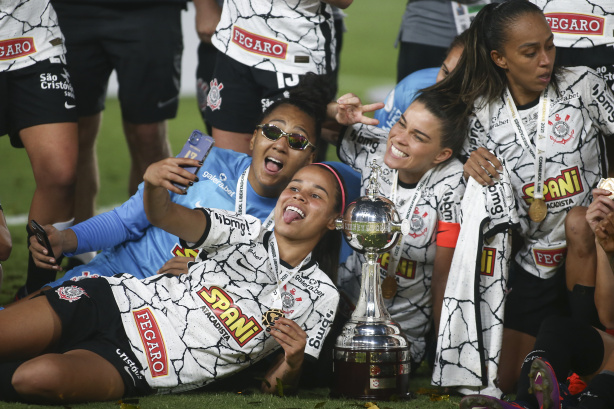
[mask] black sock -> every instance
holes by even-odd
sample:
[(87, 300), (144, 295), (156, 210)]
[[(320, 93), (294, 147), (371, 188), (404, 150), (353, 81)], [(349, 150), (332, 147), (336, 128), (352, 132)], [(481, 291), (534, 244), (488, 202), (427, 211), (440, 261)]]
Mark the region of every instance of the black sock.
[(553, 316), (544, 320), (539, 330), (533, 351), (527, 355), (522, 365), (520, 378), (518, 382), (517, 400), (526, 402), (536, 407), (537, 402), (534, 396), (528, 392), (530, 384), (529, 375), (532, 361), (538, 356), (549, 362), (555, 372), (558, 382), (565, 382), (570, 370), (580, 375), (586, 375), (591, 374), (598, 370), (602, 363), (604, 356), (604, 348), (603, 341), (597, 330), (587, 324), (583, 324), (566, 317)]
[(592, 287), (576, 284), (571, 291), (567, 291), (569, 305), (571, 317), (577, 321), (589, 324), (600, 329), (605, 329), (600, 322), (596, 306), (594, 301), (595, 291), (595, 286)]
[(12, 379), (13, 375), (17, 369), (25, 361), (16, 362), (0, 363), (0, 400), (7, 402), (23, 402), (23, 399), (19, 395), (14, 388), (12, 384)]
[(578, 408), (581, 409), (587, 408), (594, 409), (610, 409), (614, 407), (614, 373), (610, 371), (602, 371), (591, 380), (585, 390), (580, 395)]

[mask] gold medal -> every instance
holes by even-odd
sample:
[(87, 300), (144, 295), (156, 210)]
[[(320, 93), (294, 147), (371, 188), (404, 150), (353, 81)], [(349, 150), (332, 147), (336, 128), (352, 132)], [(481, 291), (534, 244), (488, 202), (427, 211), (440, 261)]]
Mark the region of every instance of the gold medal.
[(396, 293), (397, 289), (397, 284), (396, 280), (394, 276), (387, 275), (381, 285), (382, 291), (382, 296), (387, 299), (390, 299), (394, 297)]
[(535, 222), (539, 222), (543, 221), (546, 217), (547, 213), (547, 205), (543, 199), (533, 199), (528, 212), (530, 219)]

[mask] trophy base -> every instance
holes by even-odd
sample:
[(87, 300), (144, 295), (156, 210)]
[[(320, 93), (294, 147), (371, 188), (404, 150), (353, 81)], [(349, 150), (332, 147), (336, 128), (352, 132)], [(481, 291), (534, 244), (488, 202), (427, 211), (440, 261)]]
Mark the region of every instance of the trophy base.
[(412, 398), (409, 389), (409, 377), (410, 371), (409, 352), (407, 347), (401, 347), (382, 349), (362, 350), (334, 347), (334, 362), (333, 385), (330, 397), (376, 400), (407, 399)]

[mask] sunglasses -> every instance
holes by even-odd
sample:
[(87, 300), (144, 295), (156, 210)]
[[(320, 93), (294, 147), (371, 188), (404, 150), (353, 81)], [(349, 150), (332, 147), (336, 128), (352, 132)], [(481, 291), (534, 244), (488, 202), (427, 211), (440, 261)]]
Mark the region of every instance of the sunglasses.
[(282, 137), (286, 135), (288, 141), (288, 145), (293, 149), (298, 150), (303, 150), (308, 147), (316, 148), (316, 146), (309, 142), (308, 138), (301, 134), (297, 133), (288, 133), (284, 131), (275, 125), (267, 124), (262, 125), (257, 125), (256, 128), (261, 130), (263, 135), (268, 139), (272, 141), (276, 141)]

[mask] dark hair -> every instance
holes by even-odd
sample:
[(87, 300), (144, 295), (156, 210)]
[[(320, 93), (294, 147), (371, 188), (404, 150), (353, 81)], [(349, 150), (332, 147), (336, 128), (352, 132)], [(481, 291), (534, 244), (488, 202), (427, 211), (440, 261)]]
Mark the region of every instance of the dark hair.
[[(527, 0), (508, 0), (502, 3), (492, 3), (485, 6), (478, 12), (467, 32), (467, 40), (464, 51), (458, 63), (457, 68), (444, 79), (431, 87), (453, 93), (466, 104), (468, 115), (479, 97), (484, 97), (483, 103), (488, 103), (501, 96), (507, 83), (506, 73), (492, 61), (490, 54), (492, 50), (502, 51), (508, 39), (508, 27), (523, 16), (530, 13), (534, 13), (543, 16), (541, 9)], [(558, 93), (558, 77), (561, 70), (555, 65), (551, 81)]]
[[(341, 242), (342, 238), (341, 231), (337, 230), (328, 230), (316, 245), (312, 251), (313, 259), (318, 262), (319, 268), (329, 276), (335, 285), (337, 284), (337, 274), (339, 263), (339, 256), (341, 248)], [(335, 202), (334, 211), (343, 214), (344, 209), (342, 204), (347, 196), (347, 191), (343, 177), (332, 165), (321, 163), (314, 163), (307, 166), (317, 166), (322, 168), (331, 173), (335, 178), (338, 183), (338, 187), (335, 191)]]
[(315, 120), (315, 133), (316, 141), (320, 139), (322, 124), (326, 118), (326, 112), (327, 104), (334, 99), (333, 89), (332, 86), (334, 82), (329, 74), (319, 75), (312, 72), (305, 74), (297, 86), (289, 90), (289, 96), (277, 99), (264, 110), (258, 122), (259, 124), (278, 107), (284, 105), (290, 105), (294, 106)]
[(446, 56), (454, 49), (457, 47), (461, 47), (464, 49), (467, 43), (469, 35), (468, 30), (466, 30), (454, 37), (448, 48), (446, 52)]
[(437, 118), (441, 131), (440, 146), (443, 148), (450, 148), (452, 152), (451, 158), (456, 157), (462, 147), (467, 134), (468, 122), (468, 116), (466, 113), (466, 104), (458, 99), (454, 94), (430, 88), (421, 91), (412, 103), (418, 102), (422, 103), (429, 112)]

